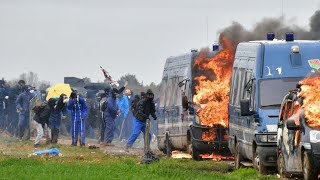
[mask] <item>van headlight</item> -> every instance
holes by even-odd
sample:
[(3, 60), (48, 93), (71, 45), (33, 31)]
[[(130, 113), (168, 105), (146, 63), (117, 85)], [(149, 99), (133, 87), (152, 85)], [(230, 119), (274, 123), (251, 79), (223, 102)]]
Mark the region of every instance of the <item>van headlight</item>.
[(268, 142), (277, 142), (277, 135), (268, 135)]
[(316, 143), (320, 142), (320, 131), (315, 130), (311, 130), (310, 133), (310, 142), (312, 143)]
[(259, 142), (264, 142), (262, 143), (271, 142), (277, 142), (277, 135), (272, 135), (268, 134), (270, 135), (256, 135), (258, 143)]

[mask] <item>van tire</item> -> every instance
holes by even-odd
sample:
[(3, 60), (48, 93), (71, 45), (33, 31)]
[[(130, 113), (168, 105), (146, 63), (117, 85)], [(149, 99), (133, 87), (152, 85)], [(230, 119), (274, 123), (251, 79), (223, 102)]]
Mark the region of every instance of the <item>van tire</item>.
[(259, 171), (261, 175), (266, 175), (268, 174), (268, 170), (266, 166), (262, 163), (261, 162), (259, 158), (259, 155), (255, 150), (254, 155), (253, 162), (253, 166)]
[(243, 162), (243, 158), (242, 155), (240, 151), (240, 144), (238, 141), (235, 146), (234, 154), (235, 162), (235, 168), (238, 169), (242, 168), (243, 166), (241, 163), (242, 160)]
[(284, 159), (282, 151), (279, 151), (278, 154), (277, 164), (278, 168), (278, 172), (280, 176), (280, 178), (286, 178), (287, 176), (285, 165)]
[(170, 140), (168, 132), (166, 135), (165, 144), (165, 148), (166, 152), (165, 150), (166, 157), (171, 157), (172, 153), (171, 155), (172, 151), (171, 143)]
[(303, 154), (302, 163), (303, 171), (303, 175), (305, 180), (310, 180), (317, 179), (317, 168), (312, 167), (313, 165), (313, 160), (311, 156), (310, 157), (306, 151)]
[(201, 155), (200, 157), (200, 152), (197, 150), (191, 145), (192, 151), (191, 150), (192, 154), (191, 152), (192, 158), (193, 160), (197, 161), (201, 161), (202, 159)]

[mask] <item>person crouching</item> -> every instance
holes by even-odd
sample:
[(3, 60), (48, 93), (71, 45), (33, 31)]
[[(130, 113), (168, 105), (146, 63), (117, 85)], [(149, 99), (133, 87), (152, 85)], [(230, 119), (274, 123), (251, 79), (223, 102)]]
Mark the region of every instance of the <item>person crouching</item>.
[(68, 104), (68, 108), (71, 112), (72, 120), (72, 128), (71, 132), (72, 136), (72, 146), (77, 146), (78, 138), (80, 135), (80, 146), (85, 146), (85, 119), (87, 116), (88, 112), (88, 108), (84, 98), (80, 97), (77, 93), (73, 92), (72, 92), (70, 96), (70, 99)]

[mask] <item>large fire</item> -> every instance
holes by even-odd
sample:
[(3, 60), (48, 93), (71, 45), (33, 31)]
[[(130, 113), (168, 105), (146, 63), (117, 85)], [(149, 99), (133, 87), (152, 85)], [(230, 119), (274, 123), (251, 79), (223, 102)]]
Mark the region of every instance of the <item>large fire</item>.
[(199, 73), (195, 76), (193, 80), (195, 83), (195, 95), (193, 96), (193, 100), (194, 104), (198, 107), (197, 114), (200, 120), (201, 125), (211, 126), (209, 127), (217, 126), (228, 127), (228, 114), (229, 88), (230, 80), (232, 73), (232, 67), (234, 60), (234, 52), (235, 48), (233, 44), (225, 37), (221, 36), (220, 40), (222, 45), (223, 45), (223, 49), (217, 53), (214, 57), (208, 57), (208, 50), (201, 51), (199, 55), (195, 60), (194, 67)]
[(209, 131), (207, 132), (203, 132), (202, 135), (202, 140), (211, 141), (213, 141), (216, 137), (216, 130), (214, 129), (209, 129)]
[(299, 83), (301, 86), (301, 90), (298, 95), (298, 96), (303, 97), (303, 103), (302, 107), (304, 111), (306, 122), (311, 128), (320, 127), (320, 100), (319, 96), (320, 92), (320, 75), (316, 75), (318, 76), (311, 76), (303, 80)]

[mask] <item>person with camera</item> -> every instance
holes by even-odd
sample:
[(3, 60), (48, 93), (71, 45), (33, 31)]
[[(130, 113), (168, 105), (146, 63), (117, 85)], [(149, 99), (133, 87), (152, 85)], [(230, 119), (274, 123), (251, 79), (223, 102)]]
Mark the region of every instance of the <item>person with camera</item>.
[(69, 99), (68, 108), (71, 112), (72, 122), (72, 128), (71, 132), (72, 136), (72, 146), (77, 146), (78, 138), (80, 135), (80, 146), (85, 146), (85, 118), (87, 117), (88, 113), (88, 108), (85, 99), (79, 96), (76, 92), (72, 92)]
[(66, 118), (66, 107), (68, 100), (68, 98), (66, 94), (61, 94), (59, 98), (60, 99), (51, 98), (49, 99), (48, 104), (50, 108), (51, 111), (49, 119), (49, 126), (51, 130), (51, 143), (53, 144), (57, 144), (59, 136), (59, 131), (61, 124), (61, 120)]

